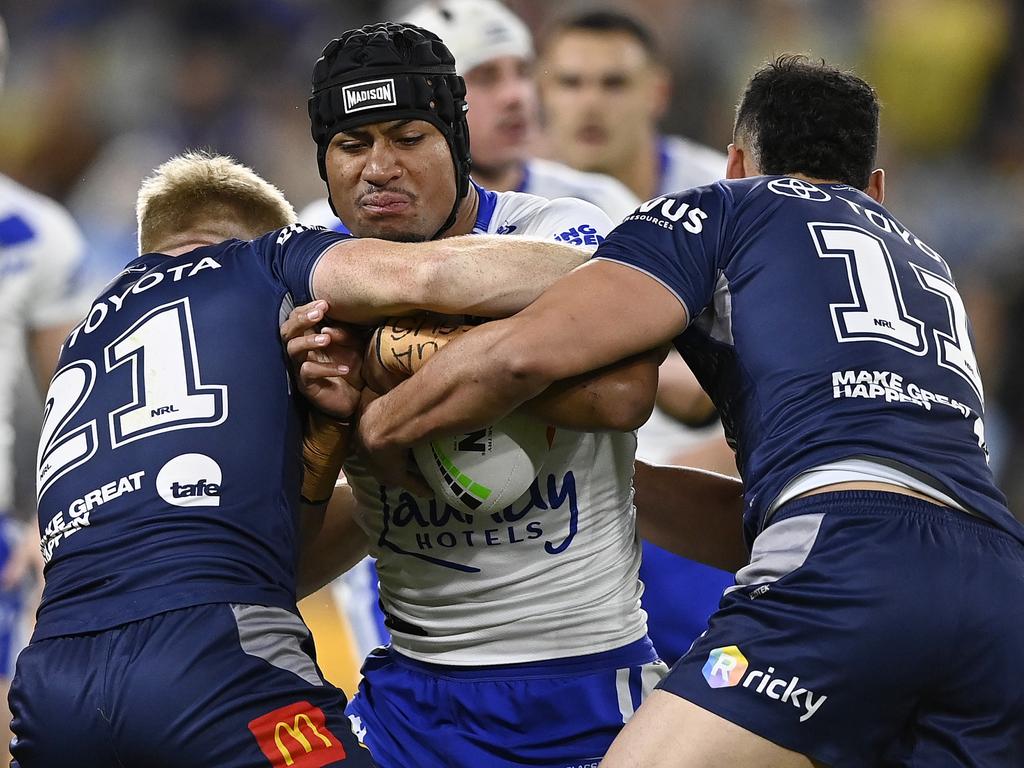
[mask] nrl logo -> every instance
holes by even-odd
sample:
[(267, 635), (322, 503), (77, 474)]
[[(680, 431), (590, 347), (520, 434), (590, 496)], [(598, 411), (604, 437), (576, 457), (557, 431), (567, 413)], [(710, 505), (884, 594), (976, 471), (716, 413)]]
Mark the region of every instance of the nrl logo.
[(346, 86), (342, 89), (345, 109), (346, 114), (376, 108), (397, 105), (394, 79), (381, 79), (383, 80), (370, 81)]

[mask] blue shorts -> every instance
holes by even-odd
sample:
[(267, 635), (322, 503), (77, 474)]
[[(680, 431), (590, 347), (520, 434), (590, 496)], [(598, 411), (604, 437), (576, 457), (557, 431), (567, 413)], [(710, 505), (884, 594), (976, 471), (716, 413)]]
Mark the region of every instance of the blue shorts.
[(596, 768), (615, 735), (667, 671), (647, 637), (616, 650), (572, 658), (506, 666), (461, 668), (417, 662), (387, 648), (378, 649), (364, 662), (364, 678), (348, 709), (355, 731), (383, 768), (450, 768), (454, 766), (489, 768), (537, 767), (548, 768)]
[(231, 768), (354, 768), (373, 765), (365, 748), (359, 747), (344, 713), (344, 693), (324, 682), (315, 663), (309, 632), (298, 616), (275, 607), (212, 604), (172, 611), (100, 632), (51, 638), (31, 643), (20, 656), (9, 699), (13, 715), (12, 768), (193, 768), (198, 765)]
[(675, 555), (644, 540), (639, 577), (644, 586), (642, 604), (648, 616), (648, 634), (661, 658), (670, 666), (688, 651), (694, 640), (706, 630), (710, 616), (717, 608), (724, 591), (734, 584), (734, 574)]
[(834, 766), (1024, 766), (1024, 687), (1019, 658), (1024, 650), (1024, 546), (984, 521), (910, 497), (888, 493), (840, 492), (790, 501), (755, 541), (750, 564), (737, 574), (737, 588), (725, 594), (708, 630), (659, 686), (778, 744)]

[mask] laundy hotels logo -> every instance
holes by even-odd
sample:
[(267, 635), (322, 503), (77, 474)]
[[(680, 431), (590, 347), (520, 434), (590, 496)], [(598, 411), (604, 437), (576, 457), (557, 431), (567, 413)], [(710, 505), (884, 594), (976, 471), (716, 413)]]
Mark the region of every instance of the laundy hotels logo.
[(391, 78), (358, 83), (343, 87), (344, 110), (348, 114), (368, 109), (397, 105), (395, 85), (395, 80)]
[(791, 677), (775, 676), (775, 666), (770, 666), (765, 670), (749, 669), (750, 663), (737, 646), (734, 645), (712, 649), (701, 672), (709, 686), (716, 689), (741, 685), (757, 694), (782, 702), (787, 702), (804, 711), (799, 720), (804, 722), (810, 719), (826, 701), (827, 695), (818, 695), (806, 688), (799, 686), (800, 678), (796, 676)]

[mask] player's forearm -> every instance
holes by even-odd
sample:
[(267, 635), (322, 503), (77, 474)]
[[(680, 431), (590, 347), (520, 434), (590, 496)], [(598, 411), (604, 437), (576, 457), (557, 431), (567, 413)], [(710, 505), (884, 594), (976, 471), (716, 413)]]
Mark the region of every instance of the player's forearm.
[(466, 314), (488, 317), (506, 317), (524, 308), (560, 277), (590, 258), (586, 251), (554, 242), (509, 237), (473, 235), (420, 243), (399, 243), (369, 239), (339, 243), (326, 252), (313, 274), (313, 294), (330, 302), (329, 315), (336, 320), (364, 324), (378, 324), (388, 317), (407, 315), (423, 310), (449, 315)]
[(505, 355), (506, 351), (516, 346), (509, 335), (517, 326), (511, 321), (496, 321), (474, 329), (433, 356), (420, 373), (405, 381), (369, 406), (360, 421), (360, 438), (370, 452), (409, 447), (418, 442), (445, 434), (453, 434), (490, 425), (548, 387), (553, 380), (538, 376), (516, 374), (513, 355)]
[[(560, 280), (523, 311), (510, 318), (487, 323), (466, 333), (462, 339), (437, 353), (416, 377), (402, 384), (376, 403), (360, 426), (360, 435), (372, 450), (393, 451), (425, 439), (486, 427), (554, 383), (608, 366), (626, 358), (664, 345), (686, 327), (686, 317), (676, 299), (648, 276), (626, 267), (601, 261), (590, 263)], [(629, 322), (622, 322), (623, 294), (637, 296), (638, 306), (629, 308)]]
[[(555, 383), (538, 396), (525, 404), (524, 408), (536, 418), (556, 427), (581, 431), (629, 431), (639, 428), (650, 416), (658, 383), (658, 366), (662, 353), (652, 352), (620, 362), (600, 370)], [(425, 314), (391, 321), (388, 325), (377, 330), (372, 340), (372, 353), (363, 371), (381, 370), (407, 378), (419, 371), (434, 354), (450, 343), (460, 344), (462, 337), (474, 326), (453, 324), (441, 316)]]
[(301, 599), (318, 590), (358, 563), (366, 554), (368, 543), (364, 533), (355, 522), (354, 513), (355, 502), (350, 486), (342, 484), (338, 486), (326, 507), (317, 509), (307, 508), (303, 515), (316, 519), (316, 523), (307, 523), (301, 545), (297, 571), (297, 598)]
[(520, 237), (471, 235), (440, 240), (428, 245), (442, 250), (442, 256), (431, 273), (424, 309), (445, 314), (466, 314), (484, 317), (505, 317), (522, 310), (558, 279), (589, 259), (590, 253), (584, 250), (554, 242)]
[(556, 427), (581, 431), (631, 431), (639, 428), (650, 417), (657, 389), (659, 353), (647, 353), (597, 371), (554, 383), (542, 393), (525, 404), (524, 409), (536, 418)]
[(638, 460), (635, 464), (634, 482), (638, 529), (642, 537), (667, 550), (688, 558), (729, 571), (735, 571), (747, 563), (749, 553), (744, 542), (742, 529), (743, 495), (742, 485), (738, 480), (714, 473), (685, 467), (652, 465)]

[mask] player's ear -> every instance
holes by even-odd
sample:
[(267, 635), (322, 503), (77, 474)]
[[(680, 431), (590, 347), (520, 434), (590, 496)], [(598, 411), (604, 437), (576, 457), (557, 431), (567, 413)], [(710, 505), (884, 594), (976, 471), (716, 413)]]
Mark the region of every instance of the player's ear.
[(875, 169), (870, 175), (867, 189), (865, 191), (867, 195), (880, 204), (884, 204), (885, 180), (884, 169)]
[(744, 159), (745, 154), (743, 149), (734, 143), (728, 144), (728, 152), (725, 179), (741, 179), (747, 177)]

